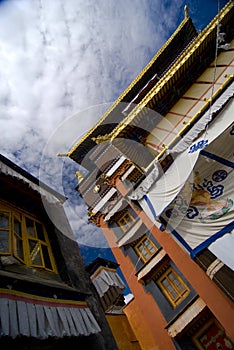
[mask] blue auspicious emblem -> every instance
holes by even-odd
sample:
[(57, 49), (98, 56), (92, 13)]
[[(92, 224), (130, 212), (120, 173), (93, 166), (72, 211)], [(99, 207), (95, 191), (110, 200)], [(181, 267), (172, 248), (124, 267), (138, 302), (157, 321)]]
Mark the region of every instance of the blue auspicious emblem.
[(222, 185), (216, 185), (218, 186), (213, 185), (212, 181), (207, 181), (209, 180), (204, 179), (203, 185), (210, 194), (210, 198), (213, 199), (214, 199), (222, 195), (223, 194), (224, 186)]
[(208, 140), (202, 140), (200, 141), (199, 141), (196, 143), (190, 146), (188, 154), (189, 153), (193, 153), (206, 147), (207, 145), (208, 147)]
[(188, 219), (192, 219), (198, 215), (199, 213), (196, 207), (195, 206), (191, 206), (187, 209), (187, 213), (186, 215)]
[(212, 176), (212, 180), (216, 182), (220, 182), (224, 180), (224, 178), (225, 180), (228, 174), (226, 170), (220, 169), (222, 170), (218, 170), (214, 172)]

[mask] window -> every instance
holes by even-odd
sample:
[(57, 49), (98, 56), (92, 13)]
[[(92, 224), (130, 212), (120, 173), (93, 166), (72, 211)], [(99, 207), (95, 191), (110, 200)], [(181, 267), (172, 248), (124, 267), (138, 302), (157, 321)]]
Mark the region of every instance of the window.
[(179, 276), (175, 271), (174, 269), (170, 268), (157, 280), (157, 283), (160, 288), (165, 295), (174, 307), (178, 305), (189, 293), (189, 289)]
[(154, 244), (149, 238), (148, 236), (144, 236), (144, 237), (141, 241), (136, 244), (134, 248), (137, 253), (144, 262), (145, 262), (150, 259), (151, 256), (158, 250), (156, 246)]
[(123, 232), (126, 232), (132, 225), (135, 220), (133, 216), (128, 212), (126, 212), (117, 222), (118, 226), (119, 225)]
[(19, 211), (12, 208), (0, 205), (0, 256), (10, 256), (15, 258), (18, 262), (30, 267), (35, 267), (56, 272), (55, 264), (45, 228), (43, 224), (37, 220)]
[(0, 254), (9, 254), (10, 250), (9, 241), (9, 221), (10, 221), (8, 212), (0, 212), (0, 238), (1, 236), (0, 243)]

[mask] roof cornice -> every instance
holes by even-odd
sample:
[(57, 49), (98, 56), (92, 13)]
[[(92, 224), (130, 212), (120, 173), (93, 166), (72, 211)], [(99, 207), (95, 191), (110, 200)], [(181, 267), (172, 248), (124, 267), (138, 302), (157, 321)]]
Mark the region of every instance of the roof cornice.
[(66, 153), (66, 156), (70, 156), (83, 141), (88, 138), (99, 125), (103, 123), (109, 114), (116, 108), (119, 103), (123, 101), (124, 98), (127, 94), (136, 84), (136, 83), (140, 81), (144, 75), (152, 66), (159, 57), (171, 43), (184, 26), (191, 20), (186, 11), (185, 12), (185, 16), (183, 20), (180, 24), (175, 31), (162, 47), (160, 48), (152, 59), (130, 84), (108, 109), (107, 110), (102, 116), (86, 134), (70, 149), (68, 153)]

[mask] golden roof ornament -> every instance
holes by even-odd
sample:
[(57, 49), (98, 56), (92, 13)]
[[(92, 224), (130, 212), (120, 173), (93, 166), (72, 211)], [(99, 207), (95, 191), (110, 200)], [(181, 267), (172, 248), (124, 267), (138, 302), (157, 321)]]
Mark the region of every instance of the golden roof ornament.
[(97, 193), (101, 190), (101, 186), (99, 185), (95, 185), (94, 189), (93, 187), (93, 192), (96, 193)]
[(80, 183), (83, 181), (84, 177), (85, 176), (81, 173), (83, 172), (77, 171), (76, 171), (75, 175), (79, 184)]
[(92, 137), (92, 139), (95, 143), (96, 141), (96, 144), (101, 144), (102, 142), (109, 141), (111, 137), (111, 134), (106, 134), (104, 135), (100, 135), (96, 137)]
[(184, 14), (185, 18), (188, 18), (189, 17), (188, 12), (188, 7), (186, 4), (184, 7)]

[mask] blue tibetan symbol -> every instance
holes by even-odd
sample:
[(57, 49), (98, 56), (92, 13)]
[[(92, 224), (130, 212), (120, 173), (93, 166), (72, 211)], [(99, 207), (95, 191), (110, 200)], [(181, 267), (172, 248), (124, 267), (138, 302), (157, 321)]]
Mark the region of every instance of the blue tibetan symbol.
[(224, 180), (225, 178), (226, 180), (227, 175), (228, 175), (226, 170), (220, 169), (222, 170), (219, 170), (213, 173), (212, 177), (213, 181), (218, 182), (220, 182)]

